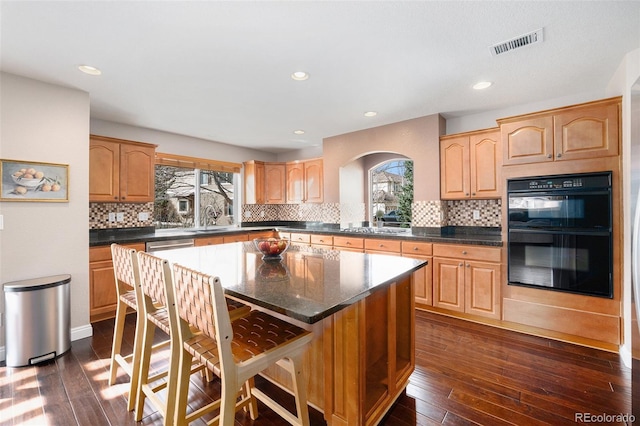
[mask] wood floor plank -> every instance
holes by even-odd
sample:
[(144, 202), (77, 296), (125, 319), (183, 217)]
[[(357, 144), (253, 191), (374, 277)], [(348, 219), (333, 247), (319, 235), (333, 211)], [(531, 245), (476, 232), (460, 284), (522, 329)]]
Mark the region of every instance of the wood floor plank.
[[(419, 310), (416, 314), (416, 368), (405, 391), (380, 423), (385, 426), (434, 425), (573, 425), (576, 412), (622, 414), (631, 412), (631, 372), (626, 368), (617, 354), (500, 329)], [(92, 337), (73, 342), (71, 351), (55, 360), (33, 367), (9, 368), (0, 364), (0, 425), (36, 424), (121, 425), (162, 425), (162, 417), (151, 404), (146, 403), (142, 422), (135, 423), (132, 412), (126, 411), (129, 378), (123, 371), (119, 372), (116, 384), (110, 387), (107, 382), (114, 320), (106, 320), (94, 324)], [(208, 383), (197, 374), (191, 380), (188, 410), (194, 410), (220, 395), (219, 380)], [(247, 413), (237, 413), (235, 426), (279, 426), (288, 424), (278, 415), (259, 402), (260, 417), (253, 422)], [(293, 398), (263, 379), (257, 378), (257, 385), (292, 409)], [(132, 350), (135, 315), (127, 315), (123, 349), (125, 353)], [(152, 370), (163, 370), (168, 362), (168, 349), (152, 356)], [(311, 409), (311, 425), (326, 425), (321, 412)], [(167, 338), (159, 331), (153, 339), (157, 342)], [(200, 419), (193, 426), (205, 425)]]

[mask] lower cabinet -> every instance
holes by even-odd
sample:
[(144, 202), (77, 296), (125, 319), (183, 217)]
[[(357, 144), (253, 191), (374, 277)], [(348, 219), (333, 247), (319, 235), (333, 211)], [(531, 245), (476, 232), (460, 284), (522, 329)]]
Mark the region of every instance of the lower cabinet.
[(433, 306), (454, 311), (496, 319), (500, 319), (501, 312), (500, 307), (501, 266), (500, 262), (501, 252), (500, 248), (443, 244), (433, 244)]
[(414, 291), (415, 303), (417, 307), (424, 306), (433, 306), (433, 270), (432, 243), (404, 241), (402, 241), (401, 248), (402, 257), (408, 257), (415, 258), (427, 261), (427, 265), (414, 272)]
[[(90, 247), (89, 252), (90, 256), (89, 269), (90, 299), (90, 322), (95, 322), (114, 317), (117, 303), (117, 294), (115, 284), (115, 279), (110, 246), (106, 246)], [(124, 246), (138, 250), (145, 251), (145, 243), (138, 244), (128, 244)]]

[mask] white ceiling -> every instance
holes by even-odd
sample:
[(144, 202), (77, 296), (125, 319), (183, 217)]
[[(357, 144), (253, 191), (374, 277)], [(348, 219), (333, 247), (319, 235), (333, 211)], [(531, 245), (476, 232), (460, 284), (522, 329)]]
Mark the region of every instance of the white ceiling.
[[(278, 153), (318, 145), (326, 137), (436, 113), (455, 117), (605, 88), (626, 53), (640, 46), (640, 2), (636, 1), (523, 1), (443, 1), (324, 1), (199, 1), (0, 1), (1, 71), (90, 92), (91, 117)], [(493, 57), (488, 46), (516, 37), (544, 26), (544, 42)], [(76, 68), (83, 63), (100, 68), (104, 74), (95, 78), (81, 73)], [(302, 83), (291, 80), (291, 72), (304, 69), (312, 76)], [(481, 92), (470, 89), (478, 80), (491, 80), (495, 85)], [(378, 111), (376, 118), (362, 116), (368, 110)], [(294, 129), (305, 129), (304, 136), (293, 135)]]

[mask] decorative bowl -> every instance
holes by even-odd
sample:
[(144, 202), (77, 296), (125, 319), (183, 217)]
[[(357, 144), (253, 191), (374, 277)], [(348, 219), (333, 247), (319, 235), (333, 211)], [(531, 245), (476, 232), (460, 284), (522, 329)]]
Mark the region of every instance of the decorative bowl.
[(12, 180), (18, 185), (20, 185), (29, 188), (35, 188), (41, 184), (45, 182), (43, 178), (27, 178), (20, 176), (12, 175)]
[(288, 239), (282, 238), (272, 238), (257, 238), (253, 240), (254, 245), (258, 251), (263, 254), (263, 260), (279, 260), (283, 257), (280, 256), (288, 249), (290, 242)]

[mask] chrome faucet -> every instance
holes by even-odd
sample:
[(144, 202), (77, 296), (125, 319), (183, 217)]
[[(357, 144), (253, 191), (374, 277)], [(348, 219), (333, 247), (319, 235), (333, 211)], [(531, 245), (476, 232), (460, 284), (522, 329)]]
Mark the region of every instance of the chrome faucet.
[[(209, 221), (209, 212), (212, 211), (215, 215), (215, 210), (213, 206), (213, 205), (210, 204), (206, 206), (204, 210), (204, 224), (205, 230), (208, 229)], [(214, 218), (214, 223), (212, 224), (215, 224), (215, 220)]]

